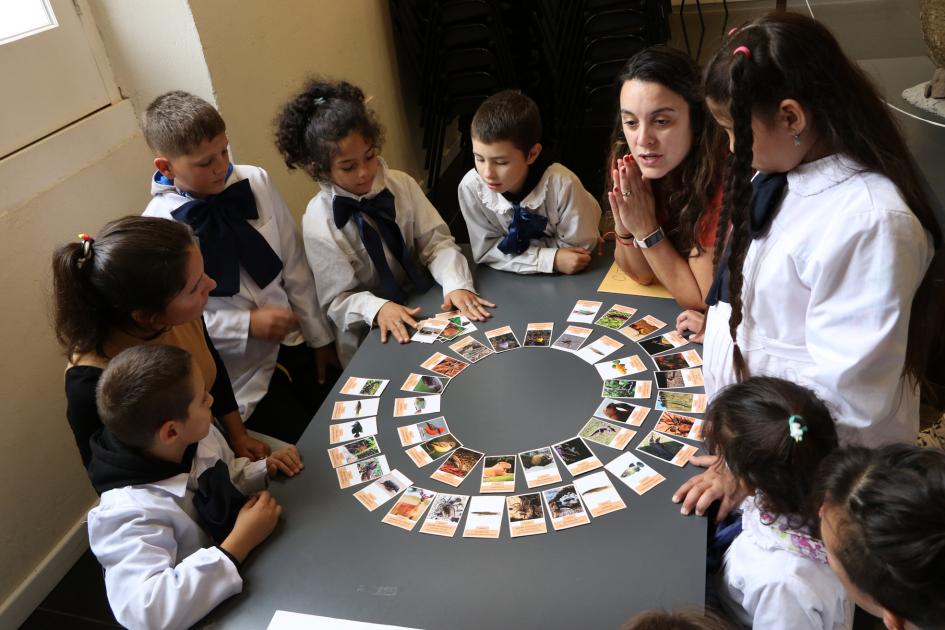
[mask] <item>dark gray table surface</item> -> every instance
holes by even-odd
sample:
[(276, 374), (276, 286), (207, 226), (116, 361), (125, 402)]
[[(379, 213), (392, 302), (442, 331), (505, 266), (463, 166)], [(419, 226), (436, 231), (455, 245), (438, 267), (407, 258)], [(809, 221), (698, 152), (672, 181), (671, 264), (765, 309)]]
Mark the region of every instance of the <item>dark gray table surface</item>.
[[(331, 402), (348, 397), (335, 394), (322, 406), (298, 445), (308, 467), (295, 479), (274, 481), (271, 489), (285, 508), (283, 524), (244, 566), (245, 591), (216, 610), (206, 622), (228, 628), (264, 628), (276, 609), (435, 630), (441, 628), (615, 628), (634, 613), (655, 607), (702, 607), (704, 587), (705, 518), (683, 517), (669, 498), (680, 483), (697, 471), (692, 465), (680, 468), (639, 455), (668, 479), (642, 497), (610, 477), (629, 509), (594, 518), (589, 525), (556, 532), (525, 538), (511, 539), (504, 521), (500, 540), (462, 539), (462, 524), (453, 539), (406, 531), (381, 523), (393, 500), (370, 513), (351, 496), (360, 486), (341, 491), (326, 453)], [(442, 410), (452, 430), (466, 446), (490, 454), (509, 454), (543, 446), (574, 436), (599, 405), (602, 380), (594, 367), (566, 352), (542, 348), (523, 348), (484, 358), (453, 379), (442, 397)], [(482, 295), (497, 303), (493, 319), (472, 335), (485, 343), (484, 330), (509, 324), (521, 343), (527, 322), (555, 321), (555, 338), (567, 327), (566, 319), (577, 298), (604, 301), (603, 310), (619, 302), (672, 323), (680, 310), (673, 300), (595, 292), (613, 257), (609, 250), (579, 276), (521, 276), (483, 268), (477, 270), (477, 286)], [(399, 389), (409, 372), (425, 373), (419, 364), (437, 350), (452, 355), (443, 343), (381, 346), (376, 329), (360, 348), (336, 388), (349, 376), (391, 379), (379, 403), (378, 439), (391, 465), (420, 486), (439, 492), (478, 495), (481, 463), (458, 489), (428, 478), (437, 465), (418, 469), (403, 452), (395, 429), (412, 421), (392, 418), (393, 398), (409, 395)], [(417, 301), (427, 315), (440, 311), (439, 286)], [(612, 357), (638, 353), (651, 370), (654, 363), (639, 346), (620, 337), (627, 344)], [(654, 425), (660, 412), (651, 412), (630, 445), (632, 449)], [(591, 447), (605, 465), (621, 453), (592, 442)], [(592, 325), (590, 342), (610, 331)], [(525, 479), (518, 473), (515, 492), (526, 492)], [(655, 399), (655, 395), (639, 402), (652, 408)], [(561, 466), (563, 481), (572, 479)]]

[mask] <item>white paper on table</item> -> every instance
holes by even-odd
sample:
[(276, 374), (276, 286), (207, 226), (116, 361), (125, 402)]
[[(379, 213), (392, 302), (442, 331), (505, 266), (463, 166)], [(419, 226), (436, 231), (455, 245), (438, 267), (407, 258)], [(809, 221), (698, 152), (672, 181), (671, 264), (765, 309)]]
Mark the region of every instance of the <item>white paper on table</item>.
[(333, 630), (421, 630), (414, 628), (384, 624), (379, 624), (349, 620), (277, 610), (271, 620), (267, 630), (323, 630), (329, 628)]

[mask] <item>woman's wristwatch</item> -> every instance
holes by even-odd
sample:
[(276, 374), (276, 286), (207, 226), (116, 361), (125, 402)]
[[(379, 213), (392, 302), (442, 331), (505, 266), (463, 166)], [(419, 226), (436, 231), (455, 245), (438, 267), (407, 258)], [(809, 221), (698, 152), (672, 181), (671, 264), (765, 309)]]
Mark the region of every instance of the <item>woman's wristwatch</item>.
[(657, 228), (657, 229), (642, 239), (635, 239), (635, 242), (639, 248), (650, 248), (655, 246), (665, 238), (665, 234), (661, 226)]

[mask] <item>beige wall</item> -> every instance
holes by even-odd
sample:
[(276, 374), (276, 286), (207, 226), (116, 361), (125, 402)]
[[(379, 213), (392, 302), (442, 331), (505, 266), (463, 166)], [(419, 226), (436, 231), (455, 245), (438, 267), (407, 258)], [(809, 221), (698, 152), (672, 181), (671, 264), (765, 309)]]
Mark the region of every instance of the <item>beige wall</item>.
[[(19, 597), (38, 567), (57, 555), (57, 548), (95, 500), (64, 417), (63, 362), (48, 322), (49, 262), (53, 248), (81, 231), (94, 232), (107, 220), (142, 210), (146, 203), (151, 157), (134, 119), (154, 96), (171, 89), (186, 89), (216, 103), (227, 121), (235, 160), (266, 167), (298, 217), (316, 188), (304, 174), (287, 172), (273, 145), (271, 122), (280, 104), (312, 73), (347, 78), (375, 97), (372, 103), (387, 131), (386, 158), (395, 168), (423, 177), (419, 135), (405, 105), (399, 82), (386, 0), (288, 0), (272, 3), (214, 0), (164, 0), (160, 3), (117, 0), (91, 0), (92, 12), (124, 101), (29, 149), (0, 161), (0, 271), (6, 308), (0, 310), (0, 399), (4, 404), (4, 429), (0, 434), (0, 474), (5, 479), (0, 494), (5, 516), (0, 521), (0, 626), (18, 625), (11, 601), (35, 599), (36, 594)], [(38, 601), (18, 607), (27, 613)], [(60, 576), (53, 567), (51, 587)]]

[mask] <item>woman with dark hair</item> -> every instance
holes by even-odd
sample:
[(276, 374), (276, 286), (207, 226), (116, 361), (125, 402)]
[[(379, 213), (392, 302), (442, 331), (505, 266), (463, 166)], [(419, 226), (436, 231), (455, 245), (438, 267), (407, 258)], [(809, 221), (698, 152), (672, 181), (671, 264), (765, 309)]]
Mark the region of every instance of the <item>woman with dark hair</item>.
[(617, 242), (615, 258), (622, 271), (644, 285), (659, 280), (683, 308), (705, 309), (704, 297), (711, 283), (716, 227), (722, 199), (721, 172), (724, 161), (723, 136), (706, 109), (701, 87), (699, 68), (683, 53), (664, 46), (654, 46), (637, 53), (626, 64), (618, 77), (619, 113), (612, 139), (612, 150), (609, 160), (608, 198), (614, 219)]
[(210, 292), (217, 284), (204, 273), (201, 254), (190, 228), (184, 224), (157, 218), (130, 216), (106, 224), (95, 239), (83, 233), (77, 241), (60, 246), (53, 255), (54, 321), (56, 335), (68, 358), (65, 380), (68, 418), (85, 466), (90, 460), (89, 437), (102, 426), (96, 409), (95, 387), (107, 362), (124, 349), (141, 344), (161, 344), (179, 347), (190, 352), (200, 368), (214, 398), (213, 413), (223, 426), (229, 443), (237, 455), (259, 459), (269, 454), (269, 447), (249, 435), (243, 424), (226, 370), (207, 334), (202, 315)]

